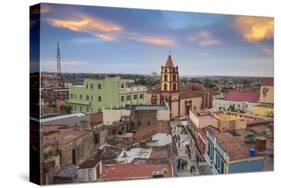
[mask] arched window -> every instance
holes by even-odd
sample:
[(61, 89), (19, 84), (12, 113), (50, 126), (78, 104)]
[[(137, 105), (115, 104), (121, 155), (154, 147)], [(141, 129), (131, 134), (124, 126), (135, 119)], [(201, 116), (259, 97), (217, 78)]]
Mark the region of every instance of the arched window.
[(173, 74), (173, 81), (176, 81), (176, 74)]
[(173, 90), (176, 91), (177, 89), (177, 88), (176, 84), (173, 84)]
[(167, 76), (165, 73), (164, 77), (164, 81), (168, 81)]
[(167, 84), (164, 84), (164, 89), (166, 92), (167, 88)]

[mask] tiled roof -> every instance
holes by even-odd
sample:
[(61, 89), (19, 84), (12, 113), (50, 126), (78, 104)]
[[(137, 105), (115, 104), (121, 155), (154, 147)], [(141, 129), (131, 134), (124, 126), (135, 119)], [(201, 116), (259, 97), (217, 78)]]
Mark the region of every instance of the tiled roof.
[(267, 78), (262, 80), (261, 86), (273, 86), (274, 84), (274, 82), (273, 78)]
[(167, 173), (164, 173), (164, 177), (172, 177), (172, 172), (171, 165), (169, 164), (114, 164), (112, 165), (104, 165), (103, 168), (103, 172), (101, 178), (103, 180), (120, 180), (133, 179), (137, 179), (152, 178), (152, 174), (156, 171), (161, 171), (163, 170)]
[(244, 101), (251, 102), (255, 103), (259, 101), (259, 93), (250, 92), (234, 91), (230, 91), (227, 95), (226, 93), (225, 100), (236, 101)]

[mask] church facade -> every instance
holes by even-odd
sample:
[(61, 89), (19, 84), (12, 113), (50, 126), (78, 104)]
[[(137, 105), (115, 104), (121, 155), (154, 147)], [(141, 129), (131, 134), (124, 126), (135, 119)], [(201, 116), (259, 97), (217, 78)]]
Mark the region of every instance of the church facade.
[(209, 91), (202, 87), (198, 89), (192, 89), (193, 85), (192, 84), (180, 85), (179, 71), (179, 67), (174, 65), (171, 55), (169, 55), (167, 59), (165, 64), (161, 66), (160, 82), (160, 86), (155, 89), (150, 89), (146, 92), (145, 97), (145, 104), (162, 104), (167, 103), (169, 107), (170, 111), (170, 117), (173, 118), (185, 115), (189, 115), (189, 111), (192, 110), (204, 108), (210, 108), (212, 104), (212, 96)]

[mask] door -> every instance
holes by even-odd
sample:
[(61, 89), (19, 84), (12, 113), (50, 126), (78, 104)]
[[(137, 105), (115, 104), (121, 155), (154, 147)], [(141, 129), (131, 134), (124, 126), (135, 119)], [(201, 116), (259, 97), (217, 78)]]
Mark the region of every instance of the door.
[(76, 153), (75, 149), (72, 149), (72, 164), (76, 164)]

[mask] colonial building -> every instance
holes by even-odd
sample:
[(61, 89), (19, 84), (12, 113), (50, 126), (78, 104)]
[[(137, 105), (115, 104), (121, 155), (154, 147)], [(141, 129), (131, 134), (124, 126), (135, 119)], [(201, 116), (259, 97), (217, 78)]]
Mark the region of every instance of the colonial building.
[(169, 55), (167, 60), (165, 64), (161, 68), (160, 83), (160, 87), (155, 89), (152, 88), (146, 92), (145, 97), (145, 104), (164, 104), (164, 102), (167, 102), (170, 110), (170, 117), (172, 118), (189, 114), (189, 111), (193, 109), (210, 108), (212, 107), (212, 98), (215, 93), (207, 89), (200, 85), (200, 88), (193, 89), (193, 84), (195, 83), (191, 83), (184, 85), (180, 85), (179, 70), (178, 66), (174, 65), (171, 55)]
[(85, 79), (83, 85), (79, 85), (73, 86), (69, 88), (69, 99), (68, 103), (70, 108), (72, 112), (101, 112), (103, 108), (107, 108), (112, 107), (114, 108), (123, 107), (127, 105), (131, 105), (144, 104), (144, 93), (147, 87), (143, 86), (138, 86), (134, 85), (134, 80), (124, 79), (119, 78), (121, 77), (107, 77), (104, 79)]

